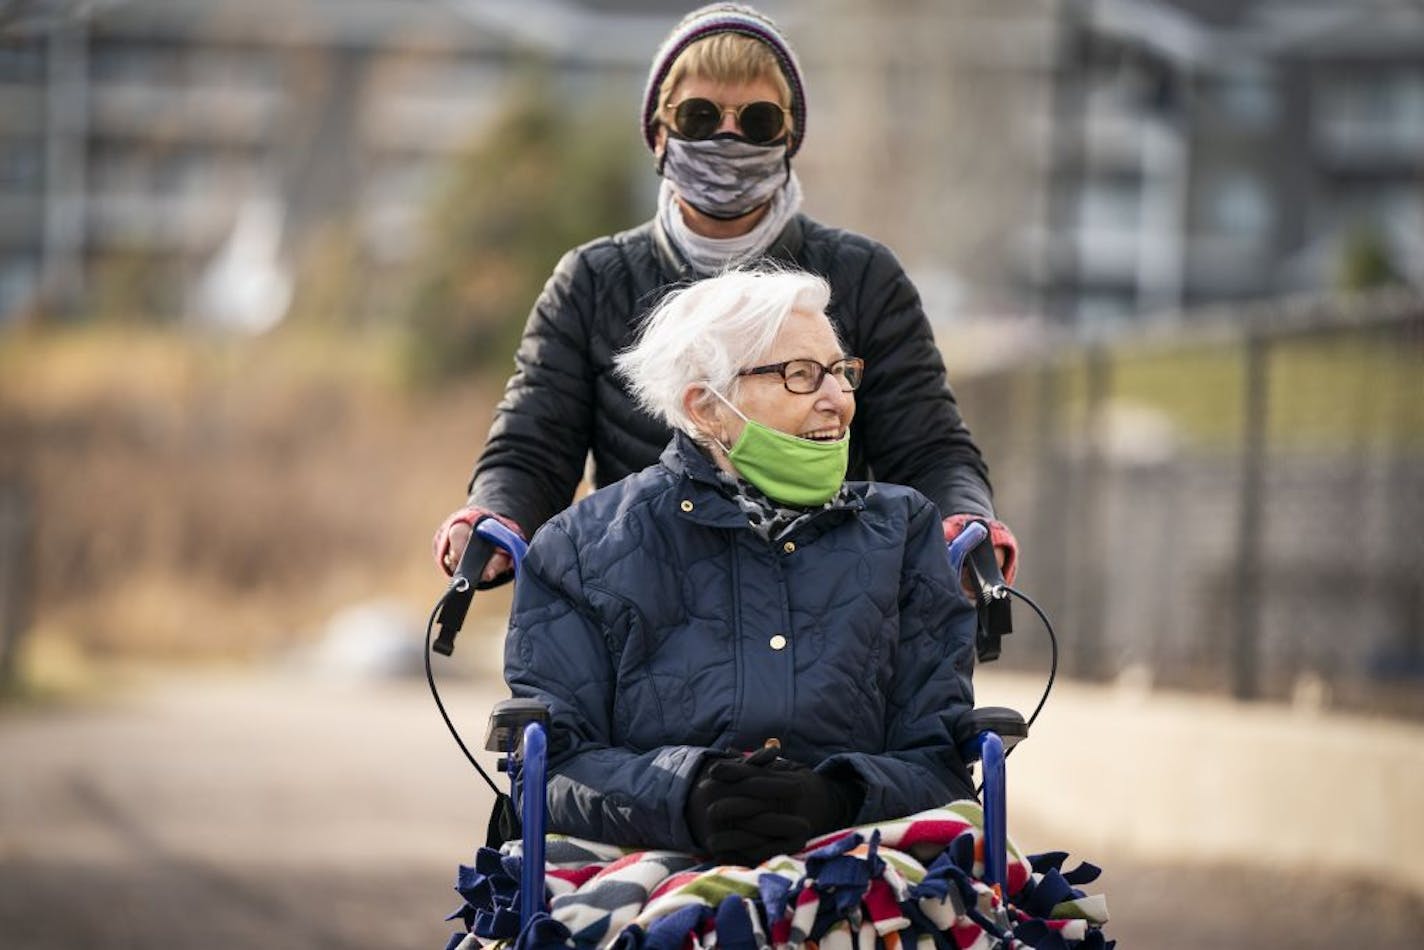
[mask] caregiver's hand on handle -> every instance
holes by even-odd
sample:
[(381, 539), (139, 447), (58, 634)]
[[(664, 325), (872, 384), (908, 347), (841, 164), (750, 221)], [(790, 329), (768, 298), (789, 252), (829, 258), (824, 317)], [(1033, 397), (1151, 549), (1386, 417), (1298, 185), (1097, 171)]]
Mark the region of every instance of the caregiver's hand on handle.
[[(1012, 532), (1002, 522), (970, 514), (957, 514), (942, 520), (945, 542), (953, 542), (973, 520), (983, 520), (989, 528), (989, 538), (994, 547), (997, 562), (1006, 584), (1013, 585), (1016, 576), (1018, 564), (1018, 544)], [(972, 602), (978, 600), (966, 565), (960, 578), (966, 595)]]
[[(470, 541), (474, 525), (484, 518), (493, 518), (512, 530), (522, 539), (527, 540), (523, 531), (513, 520), (499, 514), (477, 506), (466, 506), (452, 513), (438, 528), (432, 540), (432, 552), (438, 567), (448, 576), (452, 575)], [(507, 579), (512, 575), (513, 563), (509, 554), (501, 549), (497, 549), (486, 565), (479, 581), (480, 586), (492, 586)]]

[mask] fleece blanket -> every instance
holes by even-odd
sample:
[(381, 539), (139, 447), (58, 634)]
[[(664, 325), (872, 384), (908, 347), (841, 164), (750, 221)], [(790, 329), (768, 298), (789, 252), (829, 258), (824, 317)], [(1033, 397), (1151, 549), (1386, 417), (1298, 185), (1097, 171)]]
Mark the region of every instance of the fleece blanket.
[(473, 866), (460, 866), (455, 887), (465, 903), (448, 918), (463, 922), (465, 931), (453, 934), (445, 950), (466, 950), (496, 944), (514, 944), (514, 950), (802, 950), (1007, 950), (1011, 948), (1110, 950), (1101, 928), (1108, 918), (1105, 899), (1077, 889), (1097, 878), (1100, 869), (1086, 863), (1065, 871), (1065, 852), (1025, 855), (1009, 841), (1006, 896), (983, 882), (983, 814), (977, 801), (960, 801), (901, 819), (848, 828), (815, 839), (799, 854), (774, 857), (755, 868), (711, 865), (690, 854), (621, 848), (553, 835), (547, 839), (546, 889), (549, 911), (519, 927), (520, 843), (511, 841), (498, 851), (482, 847)]

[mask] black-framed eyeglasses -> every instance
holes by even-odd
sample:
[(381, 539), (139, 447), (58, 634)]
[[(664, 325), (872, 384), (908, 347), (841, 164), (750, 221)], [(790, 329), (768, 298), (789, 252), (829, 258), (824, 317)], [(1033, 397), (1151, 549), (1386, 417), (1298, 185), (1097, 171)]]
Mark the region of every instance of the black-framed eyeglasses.
[(863, 377), (864, 363), (862, 358), (848, 357), (836, 361), (827, 366), (813, 359), (795, 359), (773, 364), (762, 365), (739, 371), (738, 376), (765, 375), (774, 374), (780, 376), (786, 389), (795, 394), (811, 394), (818, 391), (826, 375), (830, 374), (844, 392), (854, 392), (859, 386)]
[(672, 127), (680, 135), (687, 139), (702, 140), (710, 138), (716, 134), (724, 115), (732, 112), (744, 137), (753, 144), (763, 145), (771, 143), (782, 137), (786, 129), (789, 111), (776, 102), (760, 100), (733, 107), (724, 107), (707, 98), (691, 97), (676, 104), (668, 103), (663, 107), (672, 111)]

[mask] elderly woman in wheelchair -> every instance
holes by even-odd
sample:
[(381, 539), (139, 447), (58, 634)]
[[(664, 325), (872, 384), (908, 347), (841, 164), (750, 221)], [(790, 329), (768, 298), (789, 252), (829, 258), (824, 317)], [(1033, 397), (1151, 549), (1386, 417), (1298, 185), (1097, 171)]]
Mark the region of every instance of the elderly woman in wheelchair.
[[(496, 707), (486, 747), (515, 752), (524, 721), (538, 750), (509, 767), (532, 790), (547, 780), (545, 797), (524, 794), (524, 842), (483, 849), (457, 880), (466, 930), (447, 945), (460, 950), (517, 938), (517, 950), (582, 948), (751, 950), (880, 946), (1104, 948), (1105, 904), (1073, 888), (1097, 876), (1091, 865), (1060, 872), (1061, 851), (1030, 858), (1004, 842), (1003, 748), (1027, 732), (1017, 712), (972, 709), (977, 615), (959, 580), (960, 562), (987, 530), (977, 525), (946, 549), (939, 511), (913, 488), (845, 480), (857, 390), (870, 376), (827, 319), (828, 286), (802, 272), (763, 269), (730, 271), (668, 294), (616, 362), (634, 397), (675, 431), (657, 464), (588, 496), (540, 528), (523, 556), (506, 644), (505, 675), (514, 697)], [(984, 759), (985, 807), (981, 813), (961, 747)]]
[(616, 361), (637, 400), (676, 431), (657, 464), (584, 499), (540, 529), (529, 549), (517, 587), (504, 662), (513, 696), (541, 699), (551, 712), (547, 818), (549, 831), (620, 845), (694, 852), (724, 863), (749, 864), (801, 849), (810, 838), (845, 826), (898, 817), (974, 795), (970, 775), (956, 747), (956, 729), (971, 707), (975, 614), (946, 555), (939, 512), (913, 488), (845, 480), (857, 389), (866, 378), (866, 362), (846, 349), (826, 315), (829, 289), (821, 278), (798, 272), (744, 269), (674, 291), (650, 314), (639, 340)]

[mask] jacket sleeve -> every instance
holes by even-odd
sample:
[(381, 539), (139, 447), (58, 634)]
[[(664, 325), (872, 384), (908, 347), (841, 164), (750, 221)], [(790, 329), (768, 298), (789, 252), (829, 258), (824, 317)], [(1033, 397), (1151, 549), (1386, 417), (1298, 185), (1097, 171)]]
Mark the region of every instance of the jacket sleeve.
[(617, 662), (610, 649), (606, 623), (600, 619), (580, 576), (576, 546), (558, 522), (547, 526), (534, 538), (516, 588), (511, 622), (505, 648), (505, 678), (514, 696), (543, 700), (551, 712), (549, 775), (547, 810), (549, 830), (611, 844), (697, 851), (684, 817), (685, 800), (707, 749), (694, 746), (665, 746), (640, 752), (615, 745), (613, 709)]
[(962, 593), (950, 569), (936, 511), (926, 503), (912, 518), (901, 581), (898, 648), (890, 688), (887, 694), (885, 751), (881, 754), (849, 753), (830, 756), (816, 770), (838, 777), (853, 775), (866, 789), (858, 823), (904, 816), (960, 799), (975, 797), (969, 772), (955, 745), (957, 723), (973, 708), (974, 608)]
[(962, 417), (955, 397), (948, 384), (944, 364), (916, 289), (892, 253), (880, 244), (872, 244), (861, 280), (855, 282), (853, 311), (858, 315), (858, 340), (848, 342), (866, 362), (866, 376), (856, 398), (859, 406), (856, 422), (873, 479), (914, 487), (937, 505), (944, 517), (963, 512), (993, 518), (992, 493), (986, 464)]
[(581, 476), (591, 440), (594, 372), (589, 355), (590, 316), (596, 291), (592, 271), (581, 249), (574, 249), (562, 258), (530, 312), (515, 359), (517, 369), (508, 382), (469, 485), (469, 503), (512, 518), (530, 538), (544, 522), (569, 505)]

